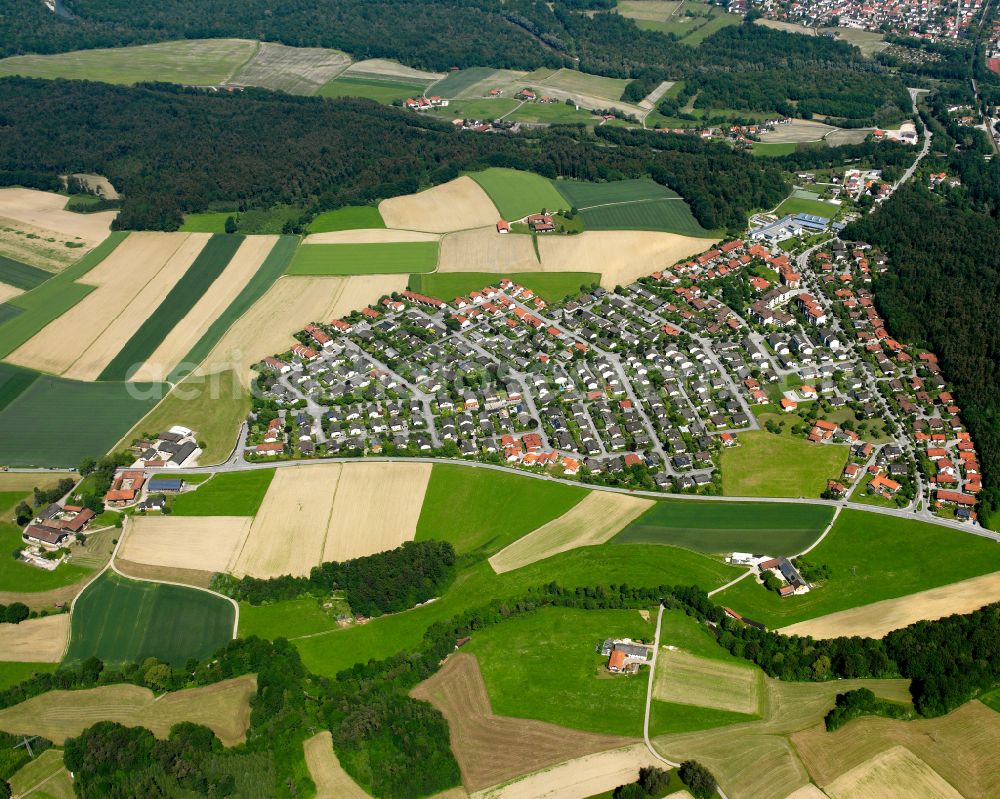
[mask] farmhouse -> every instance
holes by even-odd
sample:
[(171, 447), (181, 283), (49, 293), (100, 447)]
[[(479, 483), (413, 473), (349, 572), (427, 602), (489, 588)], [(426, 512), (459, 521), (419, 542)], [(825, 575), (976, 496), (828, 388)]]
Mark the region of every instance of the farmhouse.
[(200, 452), (193, 430), (177, 425), (158, 435), (155, 441), (140, 441), (132, 448), (140, 453), (138, 459), (132, 464), (133, 468), (156, 467), (174, 468), (193, 464)]
[(77, 506), (61, 506), (54, 504), (48, 506), (23, 532), (22, 537), (25, 542), (39, 546), (47, 550), (55, 550), (62, 546), (72, 536), (83, 531), (96, 515), (91, 509)]
[(105, 495), (104, 500), (105, 504), (114, 507), (121, 507), (135, 502), (145, 482), (145, 475), (143, 471), (123, 471), (116, 476), (109, 491)]
[(608, 657), (607, 670), (613, 673), (636, 673), (641, 665), (646, 663), (651, 653), (651, 647), (628, 638), (622, 639), (606, 639), (599, 648), (602, 655)]
[(787, 557), (767, 559), (758, 563), (757, 568), (762, 576), (769, 571), (786, 583), (778, 593), (782, 597), (809, 592), (809, 586), (795, 567)]

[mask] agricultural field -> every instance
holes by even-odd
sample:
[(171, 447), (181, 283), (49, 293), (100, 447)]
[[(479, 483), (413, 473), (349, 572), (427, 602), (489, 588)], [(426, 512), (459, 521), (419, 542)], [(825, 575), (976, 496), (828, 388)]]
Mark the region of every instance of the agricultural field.
[(28, 619), (17, 624), (0, 624), (0, 661), (57, 663), (62, 660), (69, 636), (70, 618), (68, 614), (61, 613), (41, 618)]
[(796, 144), (791, 142), (753, 142), (751, 146), (753, 155), (764, 156), (770, 156), (774, 157), (786, 155), (793, 153), (796, 149)]
[(618, 13), (636, 20), (637, 26), (644, 30), (676, 35), (682, 43), (695, 46), (722, 28), (731, 25), (739, 24), (742, 20), (739, 15), (725, 13), (724, 9), (712, 4), (692, 1), (676, 2), (653, 0), (628, 0), (618, 4)]
[(252, 634), (263, 638), (272, 639), (279, 637), (285, 637), (292, 640), (322, 632), (336, 631), (337, 627), (336, 620), (338, 612), (349, 612), (349, 608), (344, 607), (324, 608), (316, 598), (309, 596), (263, 605), (252, 605), (246, 602), (240, 603), (239, 636), (244, 637)]
[(179, 227), (179, 232), (215, 233), (220, 234), (225, 233), (225, 224), (227, 219), (231, 217), (235, 218), (239, 213), (235, 211), (208, 211), (184, 215), (184, 223)]
[(239, 550), (250, 530), (252, 518), (236, 516), (213, 516), (197, 517), (172, 515), (135, 516), (129, 525), (118, 555), (121, 559), (140, 564), (169, 568), (224, 573), (231, 570), (234, 556)]
[[(751, 580), (744, 580), (719, 595), (718, 601), (775, 629), (828, 614), (917, 593), (1000, 570), (1000, 550), (994, 542), (956, 530), (913, 520), (846, 509), (841, 512), (829, 534), (808, 556), (810, 563), (827, 565), (831, 571), (831, 579), (805, 594), (783, 599)], [(948, 552), (948, 558), (927, 558), (927, 552)]]
[(454, 98), (480, 83), (493, 79), (500, 71), (487, 67), (471, 67), (450, 73), (442, 79), (432, 84), (428, 89), (429, 93), (448, 99)]
[(563, 68), (544, 78), (540, 83), (546, 87), (563, 91), (570, 94), (588, 96), (614, 101), (619, 101), (630, 80), (612, 78), (594, 75), (574, 70)]
[(316, 216), (308, 226), (308, 230), (310, 234), (359, 229), (371, 229), (384, 228), (385, 224), (376, 206), (349, 206), (334, 210), (322, 212)]
[(108, 572), (94, 581), (78, 599), (74, 607), (71, 637), (66, 659), (70, 663), (79, 662), (94, 655), (109, 664), (131, 663), (151, 657), (181, 666), (189, 657), (202, 658), (210, 655), (232, 638), (236, 611), (229, 601), (201, 590), (163, 584), (132, 581)]
[[(550, 211), (569, 208), (570, 204), (556, 189), (552, 182), (534, 173), (511, 169), (495, 167), (469, 175), (487, 194), (503, 218), (509, 221), (520, 219), (530, 214), (539, 212), (544, 209)], [(495, 223), (498, 218), (494, 218), (489, 224)]]
[(690, 654), (679, 649), (663, 649), (658, 656), (653, 696), (660, 701), (711, 708), (748, 715), (757, 715), (760, 709), (762, 678), (761, 672), (749, 665), (741, 666)]
[(447, 719), (451, 733), (452, 747), (461, 768), (463, 785), (469, 790), (475, 791), (587, 754), (617, 748), (628, 742), (627, 738), (582, 732), (538, 721), (494, 715), (477, 659), (469, 654), (457, 653), (449, 657), (442, 669), (414, 689), (411, 695), (434, 705)]
[(5, 256), (0, 255), (0, 282), (24, 291), (33, 289), (52, 277), (52, 273), (42, 269), (25, 264)]
[(22, 393), (39, 377), (38, 373), (0, 362), (0, 411), (12, 402)]
[(0, 691), (21, 683), (37, 674), (49, 673), (57, 669), (57, 663), (23, 662), (0, 662)]
[(184, 516), (253, 516), (258, 512), (275, 474), (275, 469), (254, 469), (237, 472), (219, 473), (203, 483), (194, 491), (181, 493), (173, 500), (172, 509), (173, 515)]
[(539, 273), (524, 272), (499, 274), (472, 272), (455, 272), (451, 273), (437, 272), (438, 273), (411, 276), (408, 287), (413, 291), (431, 296), (450, 299), (493, 285), (503, 278), (508, 278), (529, 289), (549, 303), (559, 302), (568, 297), (579, 294), (582, 287), (600, 282), (600, 274), (595, 272)]
[(601, 119), (582, 106), (578, 109), (577, 107), (568, 105), (563, 101), (553, 103), (525, 103), (504, 116), (504, 119), (514, 122), (557, 125), (562, 124), (580, 124), (595, 125)]
[[(569, 510), (586, 497), (588, 492), (584, 489), (529, 478), (511, 473), (452, 465), (436, 464), (432, 469), (416, 529), (416, 540), (448, 540), (460, 554), (475, 552), (491, 554)], [(512, 516), (504, 511), (516, 505), (519, 513)], [(461, 514), (455, 514), (455, 507), (463, 509)]]
[(819, 200), (805, 199), (793, 196), (780, 204), (774, 212), (781, 217), (788, 214), (808, 214), (826, 217), (831, 219), (837, 216), (841, 209), (840, 205)]
[(316, 799), (366, 799), (369, 795), (360, 788), (343, 769), (333, 749), (331, 732), (322, 731), (303, 742), (305, 760), (311, 777), (316, 786)]
[(407, 66), (395, 61), (384, 59), (366, 59), (352, 64), (346, 71), (347, 76), (360, 78), (397, 80), (425, 85), (444, 77), (443, 73), (430, 72)]
[(611, 205), (582, 210), (580, 215), (587, 230), (643, 230), (662, 231), (697, 237), (717, 237), (716, 232), (706, 230), (695, 220), (687, 203), (680, 197), (675, 198)]
[(0, 60), (0, 76), (13, 75), (50, 79), (63, 78), (121, 84), (156, 81), (196, 85), (215, 85), (225, 82), (256, 53), (257, 42), (238, 39), (196, 39), (117, 48), (78, 51), (53, 55), (36, 55), (16, 56)]
[(0, 412), (0, 427), (6, 431), (0, 439), (0, 464), (16, 466), (68, 467), (77, 465), (82, 458), (99, 456), (110, 450), (134, 424), (154, 407), (165, 392), (166, 387), (158, 384), (86, 383), (42, 375)]
[(13, 795), (25, 799), (73, 799), (75, 795), (71, 777), (64, 767), (62, 751), (55, 749), (48, 749), (33, 759), (11, 776), (8, 781)]
[(794, 497), (818, 497), (826, 487), (827, 480), (838, 477), (847, 461), (848, 451), (846, 447), (815, 444), (803, 440), (784, 437), (761, 431), (740, 434), (740, 447), (724, 449), (721, 462), (723, 493), (729, 496)]
[(377, 78), (355, 77), (349, 73), (345, 73), (325, 84), (316, 92), (320, 96), (329, 98), (342, 97), (361, 97), (385, 104), (389, 104), (423, 94), (426, 83)]
[(89, 689), (68, 691), (50, 691), (0, 711), (0, 728), (16, 734), (41, 735), (59, 744), (99, 721), (114, 721), (129, 726), (143, 726), (160, 738), (166, 738), (172, 726), (183, 721), (204, 725), (212, 729), (224, 745), (231, 746), (244, 742), (250, 715), (250, 699), (256, 692), (256, 677), (248, 675), (204, 686), (167, 693), (158, 697), (147, 688), (129, 684), (118, 684)]
[(387, 227), (437, 233), (444, 233), (492, 225), (500, 218), (500, 214), (487, 194), (475, 180), (467, 176), (463, 176), (444, 184), (439, 185), (415, 194), (391, 198), (380, 202), (378, 209)]
[(815, 541), (832, 518), (833, 509), (825, 506), (776, 503), (741, 503), (671, 500), (662, 500), (622, 530), (613, 540), (618, 544), (653, 543), (684, 547), (708, 554), (721, 554), (734, 551), (770, 554), (774, 556), (788, 556), (802, 551)]
[(837, 130), (837, 128), (818, 121), (794, 119), (790, 122), (775, 126), (773, 130), (765, 132), (759, 137), (763, 143), (800, 143), (821, 141), (827, 135)]
[(436, 243), (443, 240), (443, 236), (439, 234), (397, 229), (389, 229), (383, 227), (330, 231), (310, 234), (302, 241), (306, 245), (370, 245), (420, 243)]
[(898, 746), (880, 754), (844, 774), (825, 786), (825, 793), (832, 799), (880, 799), (887, 796), (918, 796), (924, 799), (963, 799), (962, 795), (925, 763), (904, 747)]
[(313, 95), (350, 65), (350, 57), (339, 51), (321, 48), (291, 47), (272, 42), (259, 42), (251, 59), (228, 78), (227, 84), (256, 86), (299, 95)]
[[(468, 119), (491, 120), (507, 117), (511, 112), (520, 107), (522, 111), (529, 108), (531, 104), (522, 104), (518, 101), (508, 97), (486, 98), (467, 99), (451, 100), (448, 106), (426, 112), (442, 119)], [(538, 108), (547, 108), (551, 106), (538, 106)]]
[(497, 573), (512, 571), (568, 550), (605, 543), (654, 504), (653, 500), (647, 500), (616, 493), (601, 491), (592, 491), (583, 500), (568, 511), (507, 546), (489, 559), (490, 564)]
[(494, 225), (447, 234), (442, 239), (438, 261), (438, 274), (461, 272), (491, 273), (495, 275), (491, 280), (499, 280), (499, 274), (540, 272), (544, 267), (540, 262), (531, 235), (499, 234)]
[(381, 274), (407, 274), (433, 271), (437, 265), (438, 245), (436, 241), (342, 244), (304, 244), (299, 247), (286, 272), (290, 275), (313, 276), (339, 276)]
[(819, 639), (858, 635), (865, 637), (880, 638), (892, 630), (902, 628), (921, 620), (932, 620), (955, 614), (970, 613), (985, 605), (1000, 601), (1000, 572), (995, 572), (898, 598), (885, 600), (797, 623), (781, 629), (783, 634), (808, 636)]

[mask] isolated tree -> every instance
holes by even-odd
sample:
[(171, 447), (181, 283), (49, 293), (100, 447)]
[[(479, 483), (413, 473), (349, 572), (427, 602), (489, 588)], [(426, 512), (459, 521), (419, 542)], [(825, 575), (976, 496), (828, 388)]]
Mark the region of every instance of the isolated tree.
[(225, 233), (230, 234), (236, 233), (237, 229), (237, 224), (235, 218), (232, 216), (228, 216), (225, 221), (224, 225)]
[(26, 502), (22, 501), (16, 506), (15, 513), (16, 522), (20, 527), (30, 522), (34, 515), (33, 509)]

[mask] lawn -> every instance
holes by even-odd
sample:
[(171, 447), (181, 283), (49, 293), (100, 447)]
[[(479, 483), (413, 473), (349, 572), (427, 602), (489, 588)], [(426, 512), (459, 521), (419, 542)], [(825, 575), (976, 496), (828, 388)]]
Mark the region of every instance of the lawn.
[(308, 233), (316, 233), (360, 229), (381, 229), (386, 227), (377, 206), (348, 206), (339, 209), (323, 212), (317, 215), (308, 226)]
[(21, 394), (39, 377), (38, 373), (12, 365), (0, 362), (0, 411), (16, 399)]
[(173, 503), (173, 514), (185, 516), (252, 516), (256, 514), (273, 477), (274, 469), (254, 469), (244, 471), (219, 473), (192, 492), (186, 492), (176, 497)]
[(155, 434), (178, 424), (187, 427), (195, 432), (198, 441), (206, 445), (198, 460), (200, 465), (210, 465), (223, 462), (229, 457), (236, 442), (240, 425), (245, 419), (251, 408), (249, 394), (232, 369), (206, 376), (190, 376), (173, 389), (150, 413), (136, 423), (120, 442), (119, 448), (129, 447), (135, 438), (144, 438), (143, 433)]
[(152, 354), (166, 337), (204, 295), (225, 269), (245, 238), (241, 235), (216, 234), (210, 238), (186, 271), (155, 309), (132, 335), (116, 356), (111, 360), (99, 376), (99, 380), (124, 380)]
[(445, 78), (435, 82), (430, 90), (432, 94), (448, 99), (453, 98), (480, 82), (489, 78), (497, 73), (495, 69), (488, 67), (472, 67), (449, 73)]
[(168, 388), (163, 384), (135, 383), (87, 383), (42, 375), (0, 412), (0, 428), (5, 432), (0, 438), (0, 464), (15, 466), (76, 466), (84, 456), (97, 457), (109, 451), (136, 422), (153, 408)]
[(371, 243), (367, 244), (303, 244), (297, 250), (286, 272), (291, 275), (342, 275), (397, 274), (429, 272), (436, 268), (439, 244), (434, 240), (413, 242)]
[(509, 220), (516, 220), (545, 209), (551, 211), (562, 209), (567, 209), (571, 206), (556, 189), (552, 182), (534, 173), (506, 168), (493, 168), (469, 174), (484, 190), (494, 203), (503, 218)]
[(659, 502), (615, 537), (614, 543), (668, 544), (711, 554), (726, 553), (736, 551), (769, 554), (775, 556), (792, 555), (808, 547), (816, 539), (832, 518), (833, 509), (825, 506), (778, 503), (732, 503), (671, 500)]
[(812, 200), (795, 197), (791, 197), (780, 204), (775, 212), (780, 216), (791, 214), (807, 214), (825, 217), (831, 219), (839, 213), (841, 206), (819, 200)]
[(232, 638), (235, 609), (228, 601), (203, 591), (180, 586), (132, 581), (107, 571), (86, 589), (78, 599), (73, 612), (71, 637), (66, 663), (76, 663), (94, 655), (110, 665), (129, 663), (155, 657), (176, 666), (183, 665), (188, 658), (203, 658), (212, 654)]
[(762, 431), (740, 433), (740, 446), (723, 450), (721, 462), (723, 493), (730, 496), (795, 497), (817, 498), (826, 487), (827, 481), (839, 477), (848, 457), (848, 448), (843, 446), (811, 443), (802, 439), (781, 436)]
[(36, 267), (25, 264), (5, 256), (0, 255), (0, 283), (4, 283), (23, 290), (31, 290), (52, 277), (53, 273)]
[(834, 612), (903, 596), (988, 573), (1000, 569), (1000, 548), (992, 541), (960, 531), (924, 522), (845, 508), (825, 540), (807, 556), (810, 563), (829, 565), (832, 572), (830, 580), (806, 594), (783, 599), (750, 580), (742, 581), (718, 596), (716, 600), (772, 627), (779, 627)]
[(7, 356), (52, 321), (67, 311), (93, 291), (95, 287), (75, 283), (105, 258), (129, 235), (124, 232), (113, 232), (104, 241), (75, 263), (60, 272), (35, 289), (8, 301), (7, 305), (21, 309), (22, 313), (0, 324), (0, 358)]
[(791, 142), (753, 142), (751, 146), (753, 155), (764, 156), (781, 156), (793, 153), (796, 149), (796, 144)]
[(341, 76), (334, 79), (319, 89), (317, 94), (322, 97), (334, 98), (339, 97), (362, 97), (386, 104), (422, 95), (427, 84), (421, 82), (407, 82), (399, 80), (383, 80)]
[(442, 273), (438, 272), (430, 274), (416, 274), (411, 276), (408, 288), (413, 291), (448, 300), (497, 283), (506, 277), (531, 290), (549, 303), (555, 303), (580, 292), (581, 287), (600, 282), (600, 274), (591, 272), (533, 273), (528, 272), (500, 274), (495, 273), (465, 272)]
[[(316, 673), (333, 677), (339, 671), (370, 658), (383, 658), (419, 643), (424, 632), (434, 622), (446, 620), (463, 611), (486, 604), (493, 598), (519, 598), (530, 588), (553, 582), (569, 587), (627, 583), (646, 586), (679, 584), (698, 585), (707, 590), (723, 585), (740, 574), (741, 570), (687, 550), (665, 546), (645, 545), (623, 546), (608, 544), (569, 551), (502, 575), (495, 574), (487, 562), (481, 560), (463, 569), (454, 584), (440, 600), (410, 611), (373, 620), (366, 624), (295, 641), (306, 666)], [(508, 519), (517, 519), (511, 509), (518, 505), (508, 505), (502, 508)], [(271, 606), (272, 612), (280, 614), (278, 603)]]
[(489, 556), (545, 523), (563, 514), (588, 495), (585, 489), (525, 477), (510, 473), (450, 465), (434, 465), (416, 529), (416, 540), (436, 539), (450, 541), (459, 553), (475, 552)]
[(17, 56), (0, 60), (0, 76), (13, 75), (51, 79), (62, 78), (124, 84), (148, 81), (168, 82), (195, 85), (215, 85), (226, 79), (256, 52), (257, 42), (233, 39), (197, 39), (109, 49), (87, 50), (51, 55), (35, 55)]
[(54, 672), (58, 667), (57, 663), (45, 663), (11, 662), (0, 662), (0, 691), (5, 690), (30, 678), (36, 674)]
[(212, 211), (185, 215), (184, 220), (179, 230), (183, 232), (220, 233), (226, 233), (225, 224), (227, 219), (231, 217), (235, 219), (239, 213), (235, 211)]
[[(194, 364), (200, 364), (235, 321), (243, 315), (271, 286), (284, 272), (291, 260), (298, 245), (298, 236), (282, 235), (275, 244), (256, 272), (224, 312), (217, 317), (181, 363), (173, 371), (167, 378), (172, 382), (177, 382)], [(206, 372), (220, 371), (213, 365)], [(220, 364), (220, 368), (226, 368), (230, 364)], [(242, 422), (245, 411), (239, 418)]]

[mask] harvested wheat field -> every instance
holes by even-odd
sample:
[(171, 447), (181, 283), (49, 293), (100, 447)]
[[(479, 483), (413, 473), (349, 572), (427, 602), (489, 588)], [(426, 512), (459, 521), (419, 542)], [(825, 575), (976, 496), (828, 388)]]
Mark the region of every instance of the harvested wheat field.
[(259, 86), (294, 94), (313, 95), (324, 85), (345, 70), (350, 64), (350, 56), (335, 50), (320, 48), (292, 47), (270, 42), (261, 42), (255, 55), (226, 82), (231, 85)]
[(788, 795), (785, 799), (828, 799), (827, 795), (812, 783), (805, 785)]
[(796, 119), (788, 123), (775, 126), (775, 128), (760, 135), (761, 141), (772, 143), (795, 143), (817, 141), (821, 140), (828, 134), (838, 129), (817, 121)]
[(379, 203), (379, 210), (387, 227), (441, 233), (494, 225), (501, 216), (483, 189), (471, 177), (463, 176), (449, 182), (415, 194), (387, 199)]
[(370, 799), (369, 795), (363, 791), (343, 769), (332, 747), (332, 734), (328, 731), (323, 731), (304, 741), (303, 745), (306, 763), (311, 777), (316, 786), (315, 799)]
[(278, 240), (276, 235), (247, 236), (223, 271), (185, 316), (180, 320), (160, 343), (150, 357), (136, 372), (131, 379), (137, 381), (161, 382), (165, 380), (172, 370), (192, 349), (213, 323), (231, 304), (254, 276)]
[(538, 243), (543, 272), (586, 271), (601, 272), (601, 285), (611, 289), (616, 285), (626, 285), (641, 277), (670, 266), (679, 261), (709, 249), (717, 240), (691, 237), (656, 231), (586, 231), (580, 234), (569, 236), (539, 236)]
[(267, 578), (290, 574), (296, 576), (307, 576), (311, 568), (321, 563), (342, 467), (338, 464), (312, 464), (277, 470), (235, 562), (233, 573), (239, 577), (246, 575)]
[(148, 233), (132, 233), (105, 259), (87, 274), (84, 283), (98, 287), (73, 307), (45, 327), (11, 354), (7, 360), (19, 365), (87, 380), (94, 379), (120, 350), (129, 337), (188, 268), (209, 238), (208, 234)]
[(75, 237), (62, 235), (50, 230), (5, 217), (0, 217), (0, 254), (17, 261), (51, 271), (58, 272), (76, 261), (93, 246)]
[(0, 711), (0, 729), (14, 734), (39, 735), (60, 743), (99, 721), (115, 721), (124, 725), (146, 727), (158, 737), (165, 738), (174, 724), (187, 721), (210, 727), (225, 745), (230, 746), (243, 742), (249, 725), (250, 699), (256, 692), (256, 678), (248, 675), (205, 686), (169, 693), (156, 697), (150, 689), (128, 684), (117, 684), (91, 689), (71, 691), (51, 691)]
[(79, 475), (73, 471), (47, 471), (42, 473), (32, 472), (0, 472), (0, 492), (24, 491), (29, 492), (35, 487), (44, 488), (54, 487), (60, 479), (71, 478), (75, 480), (79, 479)]
[(408, 230), (378, 229), (355, 229), (311, 234), (305, 238), (303, 244), (359, 244), (382, 243), (397, 243), (431, 241), (438, 241), (442, 238), (440, 234), (430, 233)]
[(70, 616), (66, 612), (42, 618), (28, 619), (18, 624), (0, 624), (0, 661), (43, 662), (58, 662), (62, 659), (69, 636), (70, 624)]
[(160, 516), (145, 516), (137, 514), (132, 519), (119, 552), (121, 559), (147, 565), (215, 572), (226, 572), (231, 570), (236, 553), (241, 549), (254, 521), (251, 517), (216, 516), (208, 517), (168, 515)]
[(712, 708), (752, 715), (758, 713), (760, 705), (760, 682), (759, 672), (753, 668), (695, 656), (677, 649), (662, 648), (658, 656), (653, 695), (656, 700)]
[(963, 799), (962, 795), (925, 763), (904, 747), (897, 746), (856, 767), (825, 786), (825, 792), (832, 799)]
[[(576, 757), (619, 747), (629, 742), (626, 738), (582, 732), (543, 722), (498, 716), (493, 714), (487, 691), (474, 655), (457, 653), (450, 656), (437, 673), (413, 689), (411, 696), (429, 702), (442, 712), (448, 722), (453, 750), (461, 769), (463, 785), (470, 791), (479, 790)], [(583, 791), (575, 796), (589, 795)]]
[(431, 81), (443, 78), (445, 74), (425, 71), (403, 65), (394, 61), (383, 59), (369, 59), (354, 63), (347, 69), (345, 74), (359, 77), (368, 76), (381, 76), (385, 78), (396, 78)]
[(338, 484), (322, 554), (322, 561), (343, 561), (396, 548), (404, 542), (413, 540), (432, 468), (430, 464), (380, 463), (351, 463), (343, 465)]
[(496, 273), (527, 271), (542, 271), (543, 267), (535, 253), (531, 237), (527, 235), (499, 234), (493, 225), (489, 227), (467, 230), (446, 235), (441, 242), (438, 264), (438, 272), (457, 272), (476, 271)]
[(65, 237), (79, 240), (87, 246), (75, 250), (77, 257), (107, 237), (110, 231), (110, 226), (117, 213), (116, 211), (99, 212), (90, 214), (80, 214), (63, 210), (67, 199), (62, 195), (26, 188), (1, 188), (0, 193), (0, 216), (57, 233)]
[(116, 556), (115, 563), (116, 570), (124, 576), (142, 580), (157, 582), (170, 582), (198, 588), (210, 588), (214, 572), (195, 569), (185, 569), (174, 567), (149, 565), (126, 560)]
[[(863, 765), (879, 754), (896, 746), (904, 747), (968, 799), (995, 799), (1000, 781), (1000, 763), (996, 756), (996, 743), (1000, 738), (1000, 714), (977, 701), (971, 701), (944, 717), (906, 721), (865, 717), (850, 722), (831, 734), (820, 724), (794, 734), (791, 740), (814, 782), (829, 793), (829, 786), (836, 784), (841, 776)], [(919, 793), (910, 793), (905, 796), (925, 796)]]
[(577, 799), (610, 791), (616, 787), (636, 780), (639, 769), (645, 766), (662, 766), (661, 762), (652, 756), (642, 743), (576, 758), (501, 785), (474, 794), (474, 799)]
[(605, 543), (632, 521), (653, 505), (654, 501), (606, 491), (593, 491), (567, 512), (519, 539), (491, 557), (489, 561), (495, 572), (502, 573), (513, 570), (571, 549)]
[(247, 387), (252, 379), (251, 366), (265, 357), (288, 349), (295, 343), (292, 335), (310, 322), (327, 321), (374, 302), (385, 295), (405, 289), (408, 275), (373, 275), (353, 277), (302, 277), (282, 276), (268, 290), (227, 332), (194, 373), (208, 375), (222, 370), (234, 368)]
[(21, 289), (15, 287), (4, 283), (0, 283), (0, 303), (6, 302), (6, 301), (23, 293)]
[(782, 628), (779, 632), (788, 635), (810, 636), (817, 639), (827, 639), (842, 636), (883, 637), (889, 632), (909, 625), (921, 620), (933, 620), (956, 614), (969, 613), (987, 604), (1000, 601), (1000, 571), (926, 591), (830, 614)]

